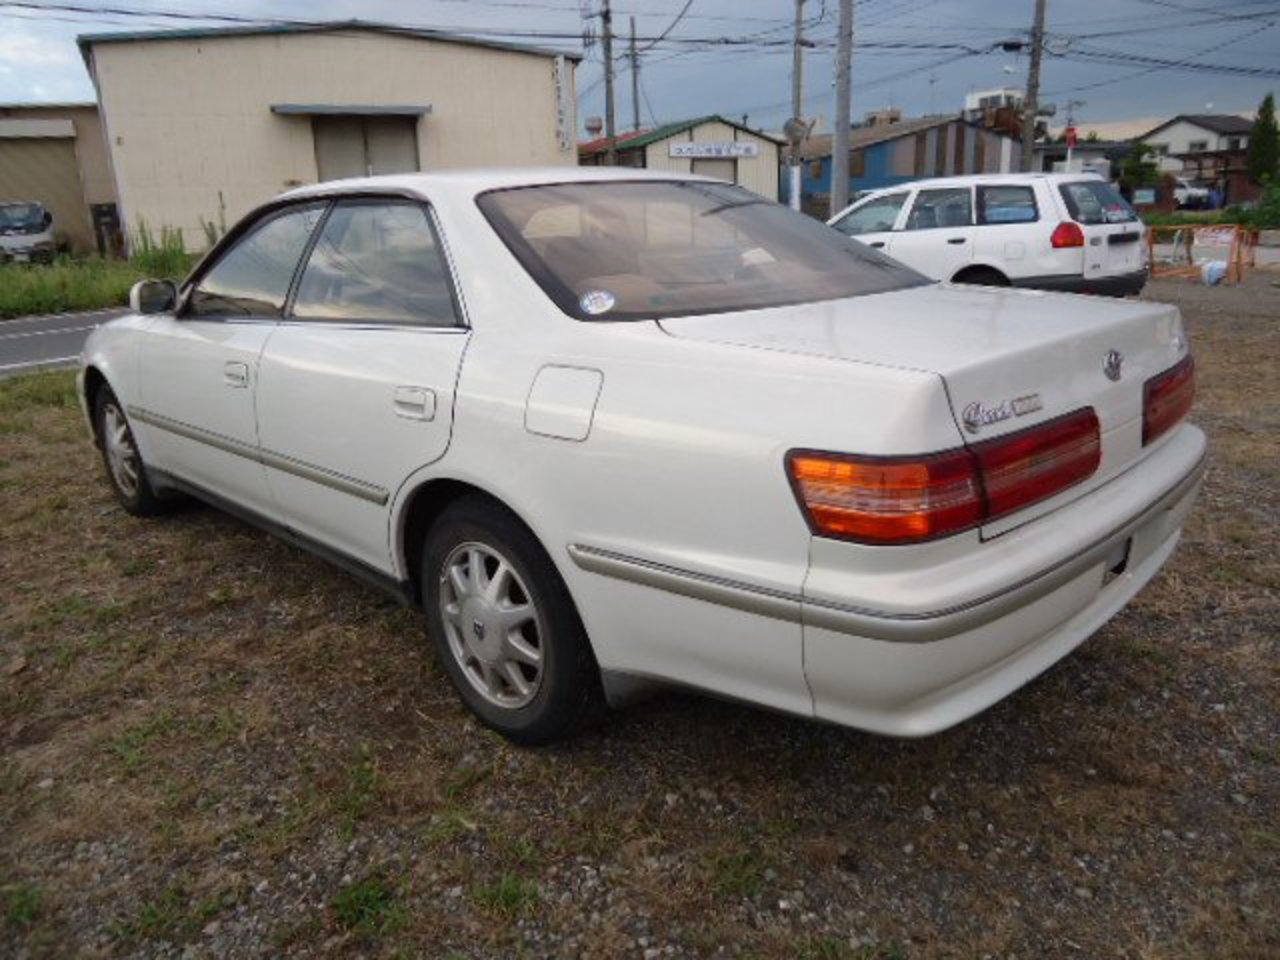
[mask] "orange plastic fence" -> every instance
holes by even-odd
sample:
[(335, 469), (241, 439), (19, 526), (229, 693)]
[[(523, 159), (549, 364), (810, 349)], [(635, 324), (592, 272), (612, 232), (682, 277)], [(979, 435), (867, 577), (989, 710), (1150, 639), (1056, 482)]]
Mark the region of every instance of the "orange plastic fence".
[[(1203, 261), (1198, 263), (1195, 258), (1195, 246), (1228, 247), (1224, 283), (1240, 283), (1246, 269), (1256, 266), (1257, 231), (1238, 224), (1219, 224), (1199, 226), (1185, 224), (1147, 226), (1148, 259), (1151, 277), (1182, 277), (1199, 279)], [(1157, 259), (1155, 248), (1160, 234), (1172, 234), (1173, 253), (1165, 259)]]

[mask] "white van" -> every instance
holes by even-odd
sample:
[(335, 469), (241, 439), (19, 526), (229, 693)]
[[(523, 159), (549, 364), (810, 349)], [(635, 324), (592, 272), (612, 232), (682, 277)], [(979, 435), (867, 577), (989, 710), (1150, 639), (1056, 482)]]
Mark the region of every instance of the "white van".
[(832, 226), (937, 280), (998, 286), (1014, 286), (1117, 296), (1138, 294), (1148, 278), (1145, 228), (1134, 211), (1106, 180), (1092, 174), (1045, 174), (969, 175), (914, 181), (879, 190), (865, 196), (828, 221)]

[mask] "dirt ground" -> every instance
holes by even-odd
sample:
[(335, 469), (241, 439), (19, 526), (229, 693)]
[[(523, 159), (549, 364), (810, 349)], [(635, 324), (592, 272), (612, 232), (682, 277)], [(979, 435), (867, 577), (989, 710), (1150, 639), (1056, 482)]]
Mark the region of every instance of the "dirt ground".
[(919, 742), (895, 741), (696, 697), (669, 695), (617, 715), (577, 741), (557, 749), (516, 750), (467, 719), (424, 643), (422, 620), (320, 562), (210, 509), (192, 508), (155, 522), (131, 519), (113, 503), (62, 373), (0, 384), (0, 956), (223, 957), (259, 956), (928, 958), (1256, 958), (1280, 956), (1280, 399), (1280, 288), (1261, 271), (1243, 288), (1211, 290), (1180, 282), (1154, 283), (1145, 296), (1182, 303), (1200, 366), (1197, 420), (1211, 435), (1213, 465), (1177, 557), (1132, 605), (1071, 657), (992, 710), (950, 732)]

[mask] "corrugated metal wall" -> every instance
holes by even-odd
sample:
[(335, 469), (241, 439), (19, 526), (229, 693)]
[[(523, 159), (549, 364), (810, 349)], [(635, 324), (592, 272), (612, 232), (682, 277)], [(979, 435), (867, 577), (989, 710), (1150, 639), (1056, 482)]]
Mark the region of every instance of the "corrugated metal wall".
[(77, 253), (95, 249), (94, 236), (82, 190), (74, 143), (70, 138), (7, 138), (0, 138), (0, 200), (38, 201), (44, 204), (54, 215), (55, 234), (60, 240), (65, 239)]

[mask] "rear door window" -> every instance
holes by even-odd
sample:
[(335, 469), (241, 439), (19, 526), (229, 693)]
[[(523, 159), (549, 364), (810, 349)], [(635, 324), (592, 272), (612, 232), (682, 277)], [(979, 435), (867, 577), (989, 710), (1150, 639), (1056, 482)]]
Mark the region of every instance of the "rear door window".
[(972, 224), (972, 210), (971, 191), (968, 187), (922, 190), (918, 192), (905, 226), (906, 230), (920, 230), (968, 226)]
[(979, 222), (986, 225), (1014, 224), (1035, 222), (1039, 219), (1038, 210), (1033, 189), (1029, 186), (1011, 185), (978, 186)]
[(1138, 215), (1110, 184), (1102, 181), (1079, 181), (1060, 184), (1059, 189), (1072, 219), (1082, 224), (1092, 225), (1136, 222)]
[(416, 202), (361, 200), (338, 203), (329, 215), (304, 270), (293, 303), (291, 316), (302, 320), (452, 327), (459, 323), (448, 270), (426, 207)]
[(850, 212), (831, 226), (849, 236), (892, 231), (908, 194), (904, 191), (872, 200)]

